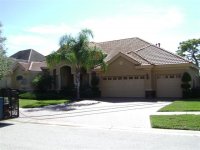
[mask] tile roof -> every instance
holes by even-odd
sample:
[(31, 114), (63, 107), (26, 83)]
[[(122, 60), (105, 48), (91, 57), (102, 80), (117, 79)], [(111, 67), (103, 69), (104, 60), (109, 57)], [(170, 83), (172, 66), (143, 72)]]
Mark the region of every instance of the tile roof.
[(20, 64), (22, 68), (23, 67), (24, 70), (27, 71), (42, 71), (41, 67), (42, 68), (47, 67), (47, 65), (45, 61), (41, 62), (18, 62), (19, 66)]
[(30, 64), (26, 62), (18, 62), (18, 63), (26, 72), (29, 68)]
[(127, 55), (131, 55), (133, 59), (137, 60), (136, 61), (140, 62), (140, 64), (145, 65), (150, 65), (151, 63), (136, 53), (137, 52), (132, 51), (128, 53), (127, 54)]
[(16, 53), (9, 57), (12, 58), (17, 61), (24, 61), (28, 62), (35, 61), (39, 61), (41, 62), (45, 60), (45, 56), (32, 49), (26, 49), (28, 50), (23, 50)]
[(111, 59), (113, 57), (118, 53), (121, 52), (126, 53), (130, 51), (135, 51), (150, 44), (151, 43), (149, 43), (138, 38), (127, 38), (129, 39), (125, 39), (110, 41), (97, 43), (97, 47), (98, 46), (104, 50), (104, 52), (108, 54), (107, 58), (105, 59), (107, 60)]
[(117, 40), (104, 42), (96, 43), (95, 44), (103, 50), (107, 55), (106, 61), (108, 61), (111, 59), (120, 52), (121, 52), (127, 55), (136, 61), (141, 63), (141, 65), (160, 65), (171, 64), (175, 64), (190, 63), (187, 60), (179, 56), (165, 50), (159, 47), (152, 44), (141, 39), (136, 37), (137, 38), (132, 38)]
[(144, 48), (137, 51), (135, 52), (143, 58), (147, 60), (153, 64), (156, 65), (173, 64), (187, 63), (190, 62), (181, 57), (165, 50), (161, 48), (154, 45), (149, 45), (149, 46)]
[(41, 68), (47, 67), (47, 65), (45, 61), (45, 56), (41, 54), (36, 51), (31, 49), (26, 49), (28, 50), (23, 50), (16, 53), (9, 57), (12, 58), (13, 62), (14, 62), (13, 65), (13, 69), (17, 66), (15, 65), (19, 65), (26, 71), (42, 71)]
[(42, 68), (47, 67), (47, 66), (46, 62), (42, 61), (44, 62), (31, 62), (29, 69), (31, 71), (42, 71), (41, 67)]

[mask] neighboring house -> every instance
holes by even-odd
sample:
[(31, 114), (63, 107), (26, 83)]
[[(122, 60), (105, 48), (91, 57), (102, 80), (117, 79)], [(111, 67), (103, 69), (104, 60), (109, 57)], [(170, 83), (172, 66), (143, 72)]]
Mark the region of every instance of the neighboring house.
[(22, 90), (32, 90), (31, 82), (36, 75), (42, 72), (42, 68), (46, 68), (45, 56), (31, 49), (26, 49), (28, 50), (23, 50), (18, 52), (11, 56), (10, 57), (13, 61), (14, 62), (12, 66), (11, 73), (9, 74), (1, 80), (0, 81), (0, 88), (12, 88)]
[[(184, 72), (187, 72), (191, 75), (192, 79), (191, 83), (192, 87), (196, 87), (200, 85), (199, 78), (199, 68), (192, 63), (179, 56), (160, 48), (160, 44), (154, 45), (139, 38), (127, 38), (129, 39), (124, 39), (105, 42), (97, 43), (92, 43), (99, 47), (107, 54), (106, 61), (108, 65), (108, 69), (105, 73), (99, 68), (94, 69), (96, 73), (100, 79), (99, 87), (101, 91), (101, 96), (104, 97), (168, 97), (182, 97), (181, 78)], [(72, 86), (74, 82), (74, 76), (75, 72), (74, 68), (67, 64), (60, 64), (51, 70), (51, 74), (53, 75), (55, 83), (54, 84), (54, 89), (61, 90), (62, 88), (66, 88)], [(91, 78), (91, 73), (85, 73), (82, 73), (81, 80), (81, 84), (88, 85)]]

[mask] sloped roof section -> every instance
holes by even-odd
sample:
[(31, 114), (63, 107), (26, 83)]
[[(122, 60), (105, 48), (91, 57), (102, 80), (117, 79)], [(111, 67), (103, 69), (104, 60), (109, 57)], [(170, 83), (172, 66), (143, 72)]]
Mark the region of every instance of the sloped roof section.
[(37, 61), (41, 62), (45, 60), (45, 56), (32, 49), (26, 49), (28, 50), (23, 50), (16, 53), (9, 57), (15, 59), (17, 61), (21, 61), (19, 62), (23, 61), (26, 62)]
[(107, 58), (106, 59), (106, 60), (110, 60), (113, 57), (118, 53), (120, 52), (125, 53), (129, 52), (130, 51), (135, 51), (150, 44), (150, 43), (147, 42), (140, 39), (136, 37), (137, 38), (132, 38), (117, 40), (104, 42), (96, 43), (104, 52), (108, 54)]
[(190, 62), (181, 57), (165, 50), (161, 48), (154, 45), (150, 45), (146, 47), (135, 52), (143, 58), (147, 60), (152, 64), (157, 65), (173, 64), (188, 63)]
[(19, 65), (26, 71), (42, 71), (42, 67), (43, 68), (47, 67), (47, 65), (45, 61), (41, 62), (18, 62), (18, 66)]
[(126, 54), (132, 56), (132, 58), (139, 62), (141, 63), (139, 64), (146, 65), (151, 65), (151, 62), (148, 61), (136, 53), (137, 52), (132, 51), (130, 52), (127, 53), (129, 54)]
[(30, 64), (26, 62), (18, 62), (18, 63), (26, 72), (29, 68)]
[(174, 54), (159, 47), (152, 44), (141, 39), (136, 37), (137, 38), (131, 38), (118, 40), (103, 42), (99, 43), (95, 43), (96, 45), (97, 46), (101, 48), (107, 55), (106, 61), (108, 61), (110, 60), (120, 52), (124, 53), (124, 54), (128, 55), (132, 58), (138, 62), (142, 65), (158, 65), (175, 64), (190, 63), (190, 62), (180, 56)]
[(41, 67), (42, 68), (47, 67), (47, 66), (46, 62), (31, 62), (29, 69), (31, 71), (42, 71)]

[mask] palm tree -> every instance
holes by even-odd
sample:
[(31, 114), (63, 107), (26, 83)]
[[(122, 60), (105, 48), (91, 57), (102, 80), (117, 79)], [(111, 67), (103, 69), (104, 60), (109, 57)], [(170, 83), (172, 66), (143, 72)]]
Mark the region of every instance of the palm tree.
[(93, 39), (93, 35), (91, 30), (87, 29), (84, 29), (80, 31), (76, 37), (72, 37), (71, 35), (65, 35), (61, 37), (60, 42), (60, 47), (58, 51), (54, 52), (46, 57), (47, 63), (50, 67), (60, 63), (64, 62), (71, 65), (71, 66), (75, 68), (76, 72), (75, 77), (75, 83), (77, 91), (77, 99), (80, 99), (80, 79), (81, 69), (83, 68), (87, 70), (93, 69), (95, 67), (100, 66), (104, 71), (106, 68), (106, 64), (104, 60), (106, 56), (106, 54), (104, 54), (100, 48), (98, 48), (95, 44), (91, 44), (89, 40), (91, 36)]

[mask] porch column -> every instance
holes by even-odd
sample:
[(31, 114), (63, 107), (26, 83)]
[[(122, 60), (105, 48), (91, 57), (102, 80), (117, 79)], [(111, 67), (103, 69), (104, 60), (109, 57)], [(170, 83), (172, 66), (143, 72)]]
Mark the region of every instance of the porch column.
[(91, 72), (90, 70), (89, 72), (87, 72), (89, 76), (89, 82), (88, 80), (89, 83), (90, 88), (91, 86), (91, 81), (92, 77)]
[(57, 90), (61, 90), (61, 78), (59, 73), (58, 75), (58, 85)]
[(153, 87), (155, 80), (154, 82), (154, 77), (152, 69), (150, 69), (146, 70), (145, 87), (145, 97), (148, 98), (154, 98), (156, 93), (155, 92), (154, 85)]
[(58, 82), (56, 83), (58, 83), (57, 88), (57, 90), (61, 90), (61, 78), (60, 69), (62, 67), (58, 67), (60, 68), (57, 70), (58, 74), (57, 75)]

